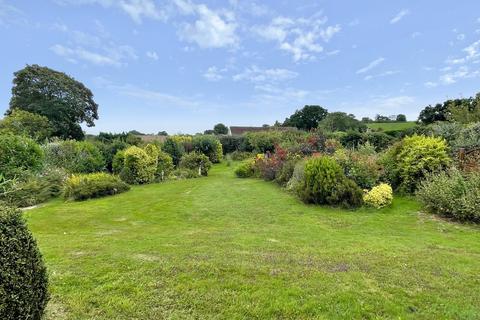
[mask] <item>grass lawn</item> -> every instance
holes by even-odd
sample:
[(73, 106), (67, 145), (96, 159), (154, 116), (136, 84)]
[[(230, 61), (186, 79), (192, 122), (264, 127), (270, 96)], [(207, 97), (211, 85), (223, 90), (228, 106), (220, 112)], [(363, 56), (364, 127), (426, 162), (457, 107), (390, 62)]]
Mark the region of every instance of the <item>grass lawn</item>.
[(64, 203), (60, 199), (26, 213), (30, 227), (36, 237), (49, 269), (52, 298), (49, 307), (48, 319), (313, 319), (358, 319), (362, 318), (413, 319), (480, 319), (480, 228), (443, 221), (420, 213), (416, 202), (406, 198), (397, 198), (392, 207), (379, 211), (365, 209), (355, 212), (303, 204), (274, 184), (254, 179), (234, 178), (232, 166), (216, 165), (207, 178), (138, 186), (124, 194), (96, 200)]
[(384, 131), (393, 131), (404, 130), (415, 126), (415, 122), (411, 121), (412, 122), (395, 122), (375, 123), (369, 123), (368, 122), (367, 127), (373, 129), (381, 129)]

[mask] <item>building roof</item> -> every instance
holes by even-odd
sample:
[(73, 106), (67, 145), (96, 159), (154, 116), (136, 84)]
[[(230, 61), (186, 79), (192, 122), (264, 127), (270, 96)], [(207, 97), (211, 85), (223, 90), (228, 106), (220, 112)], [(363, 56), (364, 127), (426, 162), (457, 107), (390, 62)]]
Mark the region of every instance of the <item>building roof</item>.
[(297, 128), (293, 127), (262, 127), (242, 126), (230, 126), (229, 134), (232, 135), (241, 135), (248, 132), (255, 132), (272, 130), (285, 131), (298, 130)]

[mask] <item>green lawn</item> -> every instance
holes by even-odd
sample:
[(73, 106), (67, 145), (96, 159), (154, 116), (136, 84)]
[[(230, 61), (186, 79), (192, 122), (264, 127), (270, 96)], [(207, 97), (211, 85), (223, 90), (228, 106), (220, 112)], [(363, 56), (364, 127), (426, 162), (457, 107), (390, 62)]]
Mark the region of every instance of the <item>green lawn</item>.
[(392, 207), (379, 211), (372, 210), (348, 211), (315, 206), (306, 206), (274, 184), (259, 180), (234, 178), (232, 167), (217, 164), (206, 178), (134, 187), (130, 192), (112, 197), (82, 202), (65, 203), (58, 200), (26, 213), (31, 228), (39, 243), (49, 269), (52, 298), (49, 307), (48, 319), (362, 319), (480, 319), (480, 228), (443, 221), (420, 213), (417, 203), (410, 199), (397, 198)]
[(369, 123), (368, 122), (367, 127), (373, 129), (381, 129), (384, 131), (394, 131), (403, 130), (411, 128), (415, 126), (415, 122), (411, 121), (413, 122), (395, 122), (375, 123)]

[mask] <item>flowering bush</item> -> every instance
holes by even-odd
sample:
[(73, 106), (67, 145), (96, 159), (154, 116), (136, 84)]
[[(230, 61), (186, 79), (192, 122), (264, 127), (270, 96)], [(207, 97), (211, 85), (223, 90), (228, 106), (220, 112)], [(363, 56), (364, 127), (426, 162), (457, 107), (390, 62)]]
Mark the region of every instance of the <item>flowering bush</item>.
[(375, 208), (379, 209), (383, 207), (387, 206), (391, 204), (393, 199), (393, 191), (390, 185), (386, 184), (387, 183), (383, 183), (374, 187), (369, 191), (365, 193), (363, 197), (364, 203)]

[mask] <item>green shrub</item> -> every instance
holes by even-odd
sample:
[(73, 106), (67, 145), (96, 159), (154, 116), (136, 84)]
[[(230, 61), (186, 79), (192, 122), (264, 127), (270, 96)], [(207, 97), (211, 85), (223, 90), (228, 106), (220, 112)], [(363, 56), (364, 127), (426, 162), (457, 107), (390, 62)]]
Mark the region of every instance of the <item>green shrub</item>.
[(207, 156), (212, 163), (219, 163), (222, 159), (223, 154), (222, 145), (217, 137), (210, 135), (198, 135), (193, 137), (192, 143), (194, 151), (202, 153)]
[(124, 141), (117, 138), (111, 141), (104, 142), (98, 141), (95, 142), (95, 144), (100, 151), (105, 161), (105, 165), (106, 169), (110, 172), (113, 172), (113, 160), (118, 151), (126, 149), (129, 145), (125, 142)]
[(162, 181), (164, 180), (170, 175), (174, 168), (173, 161), (172, 157), (167, 153), (162, 151), (161, 150), (158, 154), (158, 161), (157, 165), (156, 174), (155, 174), (158, 180)]
[(179, 169), (175, 169), (172, 173), (173, 178), (176, 179), (180, 180), (187, 179), (198, 178), (202, 176), (198, 174), (198, 169), (194, 169), (178, 168)]
[(52, 198), (59, 196), (62, 192), (64, 183), (67, 175), (63, 169), (55, 168), (46, 168), (40, 173), (26, 175), (20, 179), (14, 180), (8, 188), (12, 191), (0, 196), (0, 200), (5, 202), (15, 207), (26, 207), (35, 205), (47, 201)]
[(13, 109), (10, 114), (0, 121), (0, 132), (4, 132), (29, 137), (38, 142), (42, 142), (49, 138), (53, 132), (51, 124), (48, 119), (48, 118), (38, 114), (32, 113), (19, 109)]
[(250, 159), (254, 157), (254, 154), (250, 152), (240, 151), (235, 151), (230, 154), (233, 161), (242, 161), (248, 159)]
[(69, 140), (50, 143), (45, 146), (44, 149), (46, 157), (46, 162), (48, 166), (63, 168), (71, 173), (87, 173), (98, 172), (104, 170), (106, 165), (105, 160), (99, 148), (94, 143), (87, 141), (82, 141)]
[(325, 156), (308, 159), (305, 164), (304, 179), (304, 183), (303, 190), (300, 190), (300, 196), (305, 202), (310, 203), (336, 205), (341, 205), (347, 207), (355, 207), (361, 205), (362, 201), (362, 190), (351, 180), (346, 178), (340, 165), (332, 157)]
[(349, 148), (355, 148), (362, 144), (364, 140), (364, 136), (361, 132), (349, 130), (344, 136), (340, 137), (340, 141), (343, 146)]
[[(123, 162), (123, 168), (121, 169), (120, 176), (125, 182), (132, 184), (143, 184), (153, 182), (157, 168), (157, 159), (151, 156), (144, 150), (140, 148), (135, 146), (131, 146), (124, 151), (123, 154), (124, 161)], [(118, 168), (116, 164), (116, 171)]]
[(83, 200), (117, 194), (127, 191), (130, 189), (129, 185), (122, 181), (119, 177), (106, 173), (92, 173), (88, 174), (73, 175), (66, 180), (64, 196), (66, 199)]
[(462, 221), (470, 221), (480, 223), (480, 173), (462, 173), (456, 169), (451, 169), (447, 171), (434, 174), (429, 174), (424, 181), (420, 182), (416, 195), (418, 199), (423, 205), (426, 210), (432, 213), (455, 219)]
[(237, 151), (241, 152), (245, 152), (252, 151), (251, 147), (248, 143), (247, 139), (245, 136), (241, 136), (235, 135), (237, 136), (220, 135), (218, 137), (222, 145), (222, 149), (224, 154), (232, 153)]
[(253, 177), (254, 175), (254, 169), (255, 161), (252, 159), (248, 159), (250, 160), (245, 160), (236, 167), (234, 172), (236, 176), (240, 178), (244, 178)]
[(415, 191), (418, 182), (423, 179), (426, 173), (437, 172), (445, 169), (451, 162), (448, 152), (448, 147), (445, 141), (441, 138), (421, 136), (414, 135), (414, 136), (404, 138), (400, 143), (390, 148), (383, 159), (389, 180), (394, 187), (398, 187), (402, 191), (407, 192), (411, 192)]
[(346, 176), (354, 181), (357, 185), (363, 189), (369, 189), (377, 184), (383, 172), (383, 168), (380, 163), (378, 155), (374, 151), (371, 153), (366, 146), (360, 146), (358, 150), (350, 150), (340, 149), (335, 152), (334, 157), (339, 164), (341, 165)]
[(201, 153), (195, 152), (191, 152), (193, 153), (186, 154), (182, 157), (180, 162), (179, 167), (183, 169), (197, 170), (200, 175), (207, 176), (212, 164), (207, 156)]
[(303, 192), (304, 183), (305, 179), (305, 160), (300, 160), (300, 161), (296, 163), (291, 177), (286, 186), (286, 190), (293, 192), (294, 194), (301, 195)]
[(391, 204), (393, 199), (393, 191), (390, 185), (383, 183), (379, 185), (374, 187), (363, 195), (363, 199), (364, 203), (375, 208), (379, 209), (383, 207), (387, 206)]
[(0, 246), (1, 250), (0, 259), (0, 319), (10, 320), (25, 319), (41, 319), (49, 297), (48, 292), (48, 284), (47, 271), (41, 254), (33, 237), (19, 211), (11, 208), (0, 205)]
[(280, 185), (284, 187), (286, 187), (288, 182), (289, 182), (293, 175), (295, 168), (296, 164), (300, 161), (300, 158), (294, 158), (288, 160), (284, 162), (278, 173), (276, 174), (275, 181)]
[(365, 144), (367, 142), (371, 144), (375, 147), (376, 151), (380, 151), (385, 149), (393, 143), (394, 139), (394, 138), (382, 132), (369, 132), (365, 134), (364, 135), (364, 140)]
[(125, 159), (124, 150), (119, 150), (115, 155), (113, 158), (112, 163), (112, 172), (115, 174), (119, 175), (122, 171), (124, 167), (124, 163)]
[(279, 143), (281, 139), (281, 132), (274, 130), (270, 130), (268, 131), (250, 132), (246, 133), (246, 137), (248, 142), (252, 147), (254, 151), (260, 153), (264, 153), (268, 151), (273, 152), (275, 148), (275, 145)]
[(173, 137), (167, 137), (167, 138), (162, 146), (162, 151), (163, 151), (169, 154), (172, 158), (174, 164), (176, 167), (179, 163), (181, 158), (184, 154), (185, 153), (185, 149), (181, 142), (176, 139)]
[(30, 138), (12, 135), (10, 134), (2, 134), (0, 137), (0, 173), (5, 179), (9, 179), (23, 175), (27, 171), (36, 172), (34, 171), (39, 171), (42, 166), (44, 154), (38, 144)]

